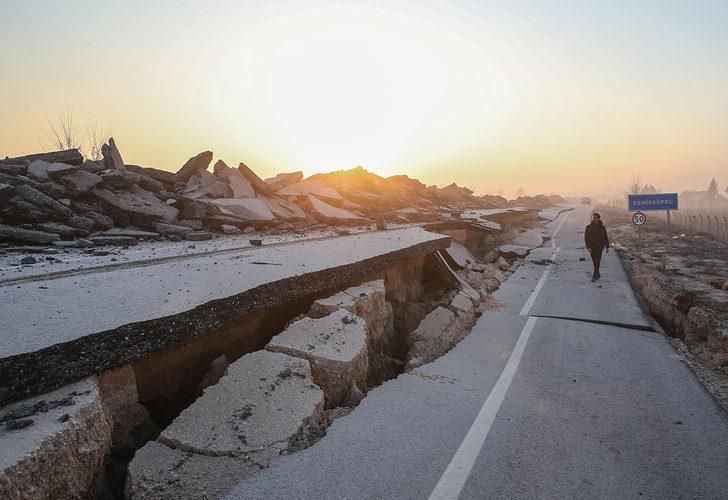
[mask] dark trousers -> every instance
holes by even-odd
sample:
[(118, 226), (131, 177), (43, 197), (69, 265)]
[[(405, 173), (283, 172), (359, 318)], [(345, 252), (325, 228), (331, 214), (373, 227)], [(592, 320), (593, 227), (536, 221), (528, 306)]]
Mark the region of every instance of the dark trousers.
[(603, 250), (602, 246), (598, 248), (594, 248), (590, 249), (590, 252), (593, 263), (594, 271), (594, 275), (597, 276), (600, 274), (600, 264)]

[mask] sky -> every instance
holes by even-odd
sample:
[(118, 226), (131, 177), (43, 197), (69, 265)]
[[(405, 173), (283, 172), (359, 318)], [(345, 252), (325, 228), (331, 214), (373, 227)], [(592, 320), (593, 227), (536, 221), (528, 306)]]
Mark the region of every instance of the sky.
[(192, 155), (208, 149), (231, 166), (243, 161), (262, 177), (302, 169), (306, 174), (362, 166), (381, 175), (407, 174), (430, 184), (459, 183), (482, 193), (502, 193), (511, 198), (520, 187), (530, 194), (554, 192), (603, 196), (624, 192), (634, 176), (665, 191), (702, 188), (715, 176), (724, 188), (728, 179), (728, 6), (726, 0), (555, 1), (544, 0), (354, 1), (79, 1), (3, 0), (0, 4), (0, 158), (53, 149), (49, 124), (71, 115), (81, 145), (87, 149), (89, 131), (113, 136), (126, 162), (176, 171)]

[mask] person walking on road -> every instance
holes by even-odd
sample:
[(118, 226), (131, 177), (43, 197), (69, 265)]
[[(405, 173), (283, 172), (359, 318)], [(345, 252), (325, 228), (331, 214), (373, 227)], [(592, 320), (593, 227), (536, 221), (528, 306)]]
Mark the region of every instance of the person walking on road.
[(603, 250), (608, 253), (610, 245), (606, 229), (602, 221), (599, 213), (593, 212), (592, 219), (590, 224), (586, 226), (585, 233), (585, 245), (591, 256), (594, 268), (592, 281), (597, 281), (600, 277), (600, 263)]

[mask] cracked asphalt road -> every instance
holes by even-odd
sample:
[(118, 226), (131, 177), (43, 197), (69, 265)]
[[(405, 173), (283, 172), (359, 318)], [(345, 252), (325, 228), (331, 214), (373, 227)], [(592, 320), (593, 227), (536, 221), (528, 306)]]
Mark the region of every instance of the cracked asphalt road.
[[(310, 448), (278, 460), (272, 467), (237, 485), (228, 499), (383, 499), (559, 499), (725, 499), (728, 494), (728, 419), (661, 334), (648, 331), (655, 323), (642, 313), (616, 254), (607, 254), (600, 283), (590, 283), (590, 262), (578, 260), (585, 255), (582, 233), (590, 211), (584, 206), (562, 216), (549, 226), (556, 235), (528, 259), (494, 295), (492, 309), (482, 316), (469, 336), (444, 357), (372, 390), (354, 412), (334, 422), (325, 438)], [(553, 257), (556, 263), (545, 266), (534, 262)]]

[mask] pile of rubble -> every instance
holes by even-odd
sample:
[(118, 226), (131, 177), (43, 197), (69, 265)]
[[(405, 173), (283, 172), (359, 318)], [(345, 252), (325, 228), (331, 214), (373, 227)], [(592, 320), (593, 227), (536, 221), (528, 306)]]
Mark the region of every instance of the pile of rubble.
[[(459, 218), (466, 210), (507, 207), (507, 199), (496, 196), (476, 196), (470, 189), (453, 184), (442, 188), (429, 186), (403, 175), (383, 178), (360, 167), (304, 178), (302, 172), (283, 173), (264, 180), (242, 162), (235, 169), (218, 160), (209, 171), (214, 155), (208, 150), (191, 158), (175, 173), (153, 168), (126, 164), (112, 137), (102, 148), (103, 160), (84, 159), (78, 149), (0, 159), (0, 241), (67, 247), (81, 247), (112, 244), (129, 245), (140, 239), (202, 240), (211, 238), (213, 233), (234, 234), (272, 228), (285, 231), (324, 225), (369, 225), (375, 220), (381, 222), (408, 223)], [(540, 205), (553, 202), (548, 196), (520, 200), (525, 205)]]
[[(344, 209), (337, 193), (297, 187), (302, 175), (280, 175), (267, 183), (242, 163), (235, 169), (218, 160), (210, 173), (211, 151), (203, 152), (190, 159), (175, 173), (152, 168), (125, 164), (112, 138), (102, 147), (103, 159), (99, 161), (85, 160), (77, 149), (0, 160), (0, 240), (29, 244), (50, 244), (65, 247), (80, 247), (104, 244), (132, 245), (138, 239), (202, 240), (212, 238), (211, 231), (233, 234), (274, 226), (292, 229), (297, 225), (362, 223), (369, 222), (363, 215)], [(284, 188), (291, 188), (291, 193), (275, 193)]]

